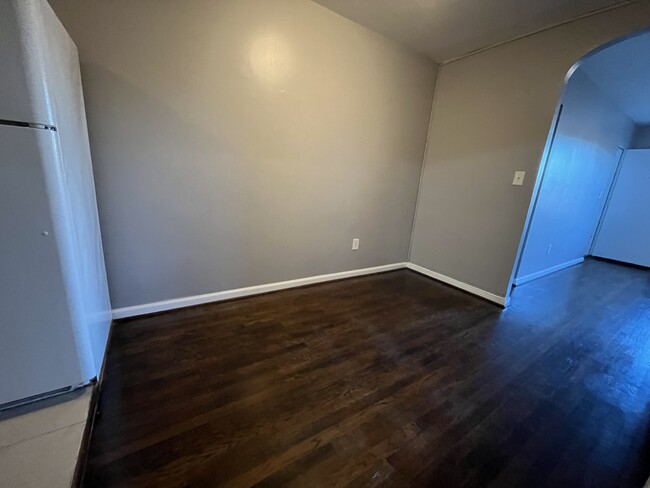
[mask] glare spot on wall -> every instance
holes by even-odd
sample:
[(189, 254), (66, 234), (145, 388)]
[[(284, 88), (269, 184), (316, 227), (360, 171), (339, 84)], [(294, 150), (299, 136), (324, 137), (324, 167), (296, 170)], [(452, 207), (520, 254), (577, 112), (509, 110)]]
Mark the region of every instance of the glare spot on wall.
[(251, 68), (256, 77), (262, 82), (274, 88), (281, 84), (288, 78), (291, 68), (292, 63), (290, 47), (286, 41), (277, 35), (266, 35), (255, 40), (251, 47), (249, 57)]

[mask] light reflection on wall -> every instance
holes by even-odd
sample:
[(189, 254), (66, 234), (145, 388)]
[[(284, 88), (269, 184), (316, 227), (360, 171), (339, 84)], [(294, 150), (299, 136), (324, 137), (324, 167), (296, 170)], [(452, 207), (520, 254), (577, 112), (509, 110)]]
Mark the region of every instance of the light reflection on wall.
[(255, 76), (264, 84), (272, 88), (278, 88), (288, 77), (292, 67), (292, 59), (290, 46), (285, 40), (276, 35), (266, 35), (254, 41), (251, 47), (249, 55), (249, 60), (251, 68)]

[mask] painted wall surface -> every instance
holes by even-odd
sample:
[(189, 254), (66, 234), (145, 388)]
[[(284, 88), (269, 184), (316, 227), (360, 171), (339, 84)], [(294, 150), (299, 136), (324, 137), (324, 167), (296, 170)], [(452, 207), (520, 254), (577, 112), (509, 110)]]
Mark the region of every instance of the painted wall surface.
[(639, 149), (650, 149), (650, 125), (641, 125), (636, 128), (634, 136), (631, 147)]
[(650, 124), (650, 97), (646, 96), (650, 83), (650, 65), (647, 61), (647, 55), (650, 51), (650, 29), (629, 37), (623, 42), (617, 43), (599, 52), (585, 61), (581, 67), (600, 89), (622, 110), (637, 124), (641, 125)]
[(650, 199), (650, 149), (627, 150), (623, 161), (599, 232), (596, 241), (593, 254), (597, 256), (643, 266), (650, 267)]
[[(52, 5), (79, 48), (112, 304), (115, 308), (335, 272), (406, 261), (437, 67), (430, 61), (307, 0), (193, 0), (178, 2), (151, 0), (51, 0)], [(351, 251), (352, 238), (361, 238), (361, 250)]]
[[(527, 220), (536, 177), (566, 73), (577, 60), (604, 43), (650, 25), (650, 2), (640, 2), (567, 24), (506, 44), (442, 66), (438, 74), (429, 139), (418, 205), (410, 260), (416, 264), (500, 296), (508, 295), (511, 276), (518, 254), (523, 230)], [(512, 186), (513, 175), (516, 170), (527, 171), (524, 186)]]
[(517, 278), (522, 279), (582, 258), (588, 253), (620, 156), (619, 147), (628, 148), (635, 126), (633, 121), (604, 94), (582, 70), (578, 69), (569, 80), (562, 98), (563, 108), (557, 131), (544, 173), (528, 235), (523, 251)]

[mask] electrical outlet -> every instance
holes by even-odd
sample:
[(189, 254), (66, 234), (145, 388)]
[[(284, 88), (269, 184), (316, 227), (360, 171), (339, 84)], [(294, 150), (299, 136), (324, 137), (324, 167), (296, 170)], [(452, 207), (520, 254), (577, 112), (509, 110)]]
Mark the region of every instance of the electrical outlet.
[(354, 238), (352, 244), (352, 250), (357, 250), (359, 249), (360, 241), (358, 238)]
[(526, 172), (524, 171), (516, 171), (514, 177), (513, 182), (512, 184), (516, 186), (522, 186), (523, 184)]

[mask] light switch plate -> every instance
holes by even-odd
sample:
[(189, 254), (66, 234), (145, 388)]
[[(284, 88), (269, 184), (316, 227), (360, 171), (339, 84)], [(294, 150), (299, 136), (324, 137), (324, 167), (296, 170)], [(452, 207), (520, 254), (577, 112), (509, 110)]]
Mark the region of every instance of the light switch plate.
[(522, 186), (523, 184), (526, 172), (524, 171), (516, 171), (515, 174), (512, 184), (516, 186)]

